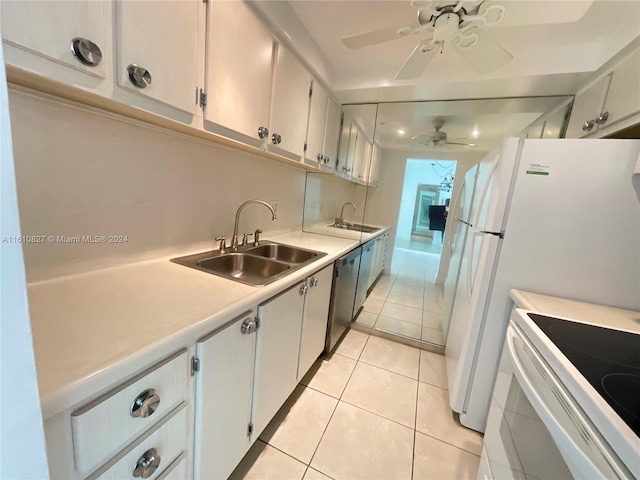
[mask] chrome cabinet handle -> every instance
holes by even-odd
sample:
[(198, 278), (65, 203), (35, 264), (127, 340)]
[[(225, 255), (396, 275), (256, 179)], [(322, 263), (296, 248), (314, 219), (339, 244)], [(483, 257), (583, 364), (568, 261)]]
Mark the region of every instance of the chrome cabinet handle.
[(241, 326), (241, 333), (244, 334), (250, 334), (256, 331), (257, 327), (256, 321), (250, 318), (246, 318), (243, 322)]
[(582, 130), (585, 131), (590, 131), (593, 129), (594, 125), (594, 120), (587, 120), (582, 127)]
[(258, 129), (258, 137), (261, 139), (263, 139), (267, 137), (269, 132), (267, 127), (265, 127), (261, 125)]
[(330, 160), (331, 159), (327, 156), (324, 156), (323, 159), (323, 163), (325, 164), (329, 164)]
[(318, 153), (316, 157), (318, 162), (321, 163), (323, 160), (323, 155), (320, 153)]
[(300, 286), (299, 293), (302, 296), (306, 294), (308, 289), (307, 285), (305, 284), (304, 284)]
[(157, 409), (160, 403), (160, 397), (152, 387), (139, 394), (132, 404), (130, 413), (132, 417), (138, 417), (145, 418), (151, 416)]
[(603, 112), (595, 119), (595, 123), (599, 125), (602, 125), (607, 122), (608, 118), (608, 112)]
[(158, 468), (161, 461), (161, 457), (158, 453), (156, 448), (151, 448), (143, 453), (141, 457), (137, 461), (133, 471), (133, 477), (148, 478), (153, 475)]
[(77, 37), (71, 40), (71, 53), (77, 58), (79, 62), (86, 66), (95, 67), (102, 61), (102, 53), (97, 44), (87, 39), (79, 37)]
[(318, 283), (318, 279), (314, 277), (311, 277), (310, 280), (310, 287), (317, 287), (319, 282)]
[(143, 89), (151, 85), (152, 79), (150, 72), (146, 69), (142, 67), (135, 64), (130, 64), (127, 68), (127, 72), (129, 79), (133, 85), (139, 88)]
[(282, 140), (282, 138), (280, 134), (274, 133), (271, 138), (272, 138), (272, 143), (275, 145), (280, 144)]

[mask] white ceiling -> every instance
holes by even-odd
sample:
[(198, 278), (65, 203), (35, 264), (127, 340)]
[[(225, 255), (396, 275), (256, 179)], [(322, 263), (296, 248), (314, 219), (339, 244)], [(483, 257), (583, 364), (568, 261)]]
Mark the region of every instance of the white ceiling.
[(344, 103), (388, 101), (573, 94), (589, 74), (597, 69), (640, 34), (640, 0), (520, 0), (488, 1), (505, 5), (508, 12), (527, 18), (554, 19), (581, 8), (587, 12), (577, 21), (572, 23), (516, 26), (512, 27), (486, 27), (485, 31), (515, 57), (510, 63), (487, 75), (480, 75), (453, 50), (436, 55), (421, 78), (402, 81), (393, 78), (418, 43), (429, 34), (419, 34), (356, 50), (347, 49), (340, 40), (344, 37), (391, 26), (416, 24), (416, 9), (406, 0), (382, 1), (318, 0), (252, 1), (255, 8), (280, 35), (322, 78)]

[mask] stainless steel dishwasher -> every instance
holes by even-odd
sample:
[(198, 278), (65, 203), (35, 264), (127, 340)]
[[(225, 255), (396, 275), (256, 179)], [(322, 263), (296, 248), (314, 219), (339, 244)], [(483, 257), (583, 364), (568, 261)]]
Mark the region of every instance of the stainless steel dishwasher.
[(357, 284), (354, 304), (353, 306), (352, 319), (357, 316), (366, 299), (368, 286), (368, 281), (373, 259), (373, 249), (375, 244), (375, 240), (371, 240), (361, 247), (362, 249), (362, 253), (357, 278)]
[(334, 262), (334, 272), (331, 301), (325, 347), (325, 352), (331, 352), (334, 348), (352, 321), (353, 316), (354, 300), (356, 296), (356, 292), (362, 247), (358, 247)]

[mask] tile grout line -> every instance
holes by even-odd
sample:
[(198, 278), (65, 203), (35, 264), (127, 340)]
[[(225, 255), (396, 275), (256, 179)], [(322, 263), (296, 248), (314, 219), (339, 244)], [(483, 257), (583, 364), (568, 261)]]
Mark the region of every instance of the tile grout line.
[[(361, 355), (368, 342), (372, 335), (369, 335), (366, 340), (361, 352), (356, 361), (356, 364), (349, 377), (338, 399), (331, 415), (325, 427), (318, 443), (310, 459), (308, 467), (310, 466), (325, 435), (329, 425), (341, 400), (342, 395), (352, 376)], [(330, 476), (320, 470), (319, 471), (325, 475)], [(309, 388), (311, 387), (306, 387)], [(336, 397), (331, 397), (334, 398)], [(328, 477), (331, 478), (333, 477)]]
[(429, 437), (443, 443), (447, 445), (455, 448), (464, 452), (475, 456), (479, 458), (482, 456), (480, 455), (475, 453), (448, 442), (447, 441), (440, 438), (436, 437), (431, 434), (426, 433), (416, 430), (416, 432)]
[(418, 379), (416, 393), (416, 406), (414, 420), (414, 427), (412, 459), (411, 470), (411, 478), (414, 479), (414, 473), (416, 445), (417, 433), (417, 419), (419, 403), (420, 378), (420, 374), (422, 359), (422, 352), (421, 350), (419, 355), (418, 370)]

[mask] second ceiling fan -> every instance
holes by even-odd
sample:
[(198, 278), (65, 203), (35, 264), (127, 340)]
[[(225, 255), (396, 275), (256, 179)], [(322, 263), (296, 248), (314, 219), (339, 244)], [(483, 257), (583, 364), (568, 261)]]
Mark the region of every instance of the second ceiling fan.
[(457, 2), (418, 0), (413, 0), (410, 5), (417, 9), (417, 24), (394, 26), (356, 35), (344, 37), (341, 42), (350, 49), (358, 49), (422, 33), (431, 34), (425, 39), (420, 41), (395, 77), (399, 80), (406, 80), (420, 77), (436, 53), (447, 53), (453, 49), (480, 74), (485, 74), (495, 70), (509, 63), (514, 58), (507, 50), (489, 36), (481, 27), (513, 26), (549, 23), (563, 23), (575, 21), (582, 17), (591, 4), (590, 0), (575, 2), (553, 2), (554, 8), (550, 11), (538, 5), (538, 11), (531, 10), (531, 2), (503, 2), (497, 3), (490, 0), (461, 0)]

